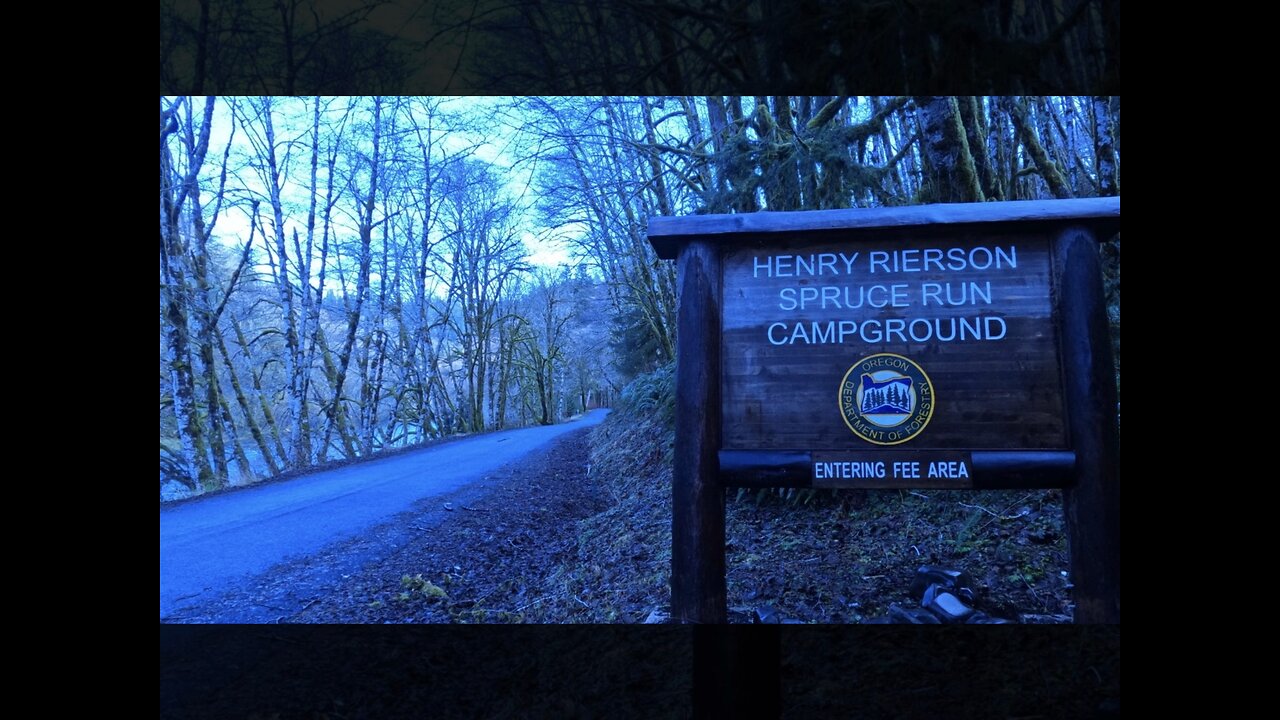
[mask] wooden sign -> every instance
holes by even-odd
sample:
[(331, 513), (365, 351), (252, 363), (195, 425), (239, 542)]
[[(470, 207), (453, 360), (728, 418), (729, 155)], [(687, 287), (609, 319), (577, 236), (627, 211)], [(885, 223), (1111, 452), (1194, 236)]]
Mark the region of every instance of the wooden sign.
[(729, 486), (928, 488), (1064, 487), (1078, 605), (1077, 621), (1118, 621), (1119, 479), (1114, 376), (1096, 244), (1119, 231), (1120, 204), (1117, 198), (938, 205), (892, 208), (651, 218), (649, 238), (660, 258), (678, 258), (679, 293), (676, 445), (673, 484), (673, 616), (688, 621), (717, 622), (723, 617), (723, 488)]
[(757, 241), (726, 249), (723, 259), (722, 364), (723, 449), (863, 450), (891, 446), (904, 449), (1062, 449), (1067, 447), (1057, 335), (1051, 314), (1048, 239), (1041, 235), (989, 236), (952, 234), (935, 239), (830, 240), (819, 244)]

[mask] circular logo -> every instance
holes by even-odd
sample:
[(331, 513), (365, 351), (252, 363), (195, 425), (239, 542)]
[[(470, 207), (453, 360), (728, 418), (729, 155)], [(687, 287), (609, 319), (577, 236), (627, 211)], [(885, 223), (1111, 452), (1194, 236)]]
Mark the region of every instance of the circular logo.
[(868, 442), (880, 445), (895, 445), (909, 441), (921, 433), (932, 417), (935, 401), (932, 383), (921, 367), (906, 357), (889, 353), (881, 353), (865, 357), (850, 367), (841, 382), (838, 394), (842, 418), (852, 432)]

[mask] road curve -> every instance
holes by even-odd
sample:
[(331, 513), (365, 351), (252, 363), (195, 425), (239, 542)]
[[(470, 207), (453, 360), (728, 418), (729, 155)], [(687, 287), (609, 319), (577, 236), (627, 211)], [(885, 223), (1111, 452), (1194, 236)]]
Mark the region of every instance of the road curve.
[(162, 620), (180, 607), (181, 601), (228, 589), (284, 560), (306, 556), (330, 544), (350, 538), (409, 508), (417, 501), (456, 490), (552, 441), (565, 433), (602, 422), (608, 410), (595, 410), (579, 419), (564, 424), (491, 433), (415, 451), (179, 504), (160, 510), (160, 616)]

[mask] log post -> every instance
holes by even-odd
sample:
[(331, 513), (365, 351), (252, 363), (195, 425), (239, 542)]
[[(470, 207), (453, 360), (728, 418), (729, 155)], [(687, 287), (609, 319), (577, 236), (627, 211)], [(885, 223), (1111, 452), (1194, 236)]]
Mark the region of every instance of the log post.
[(720, 340), (721, 262), (719, 249), (710, 243), (695, 240), (686, 244), (679, 253), (677, 269), (679, 294), (676, 377), (676, 431), (674, 451), (672, 539), (672, 619), (681, 623), (724, 623), (726, 619), (725, 560), (725, 498), (718, 477), (718, 453), (720, 445)]
[(1076, 458), (1076, 483), (1064, 490), (1064, 510), (1069, 540), (1076, 623), (1120, 623), (1120, 466), (1115, 373), (1096, 236), (1085, 227), (1070, 226), (1056, 233), (1053, 252), (1060, 312), (1060, 336), (1069, 431)]

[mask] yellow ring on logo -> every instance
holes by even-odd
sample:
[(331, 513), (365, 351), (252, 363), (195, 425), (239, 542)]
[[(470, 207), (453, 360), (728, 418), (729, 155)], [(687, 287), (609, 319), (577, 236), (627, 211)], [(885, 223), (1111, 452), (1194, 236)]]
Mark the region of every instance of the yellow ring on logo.
[[(870, 443), (885, 446), (902, 444), (913, 439), (923, 432), (931, 420), (937, 404), (932, 380), (919, 364), (907, 357), (891, 353), (877, 353), (860, 359), (852, 365), (842, 378), (838, 387), (837, 398), (837, 404), (840, 411), (841, 418), (854, 435)], [(905, 437), (887, 441), (876, 440), (857, 430), (849, 421), (842, 398), (844, 388), (850, 375), (862, 364), (870, 360), (881, 357), (889, 357), (898, 359), (903, 361), (915, 369), (923, 378), (929, 389), (930, 405), (924, 420), (916, 430)]]

